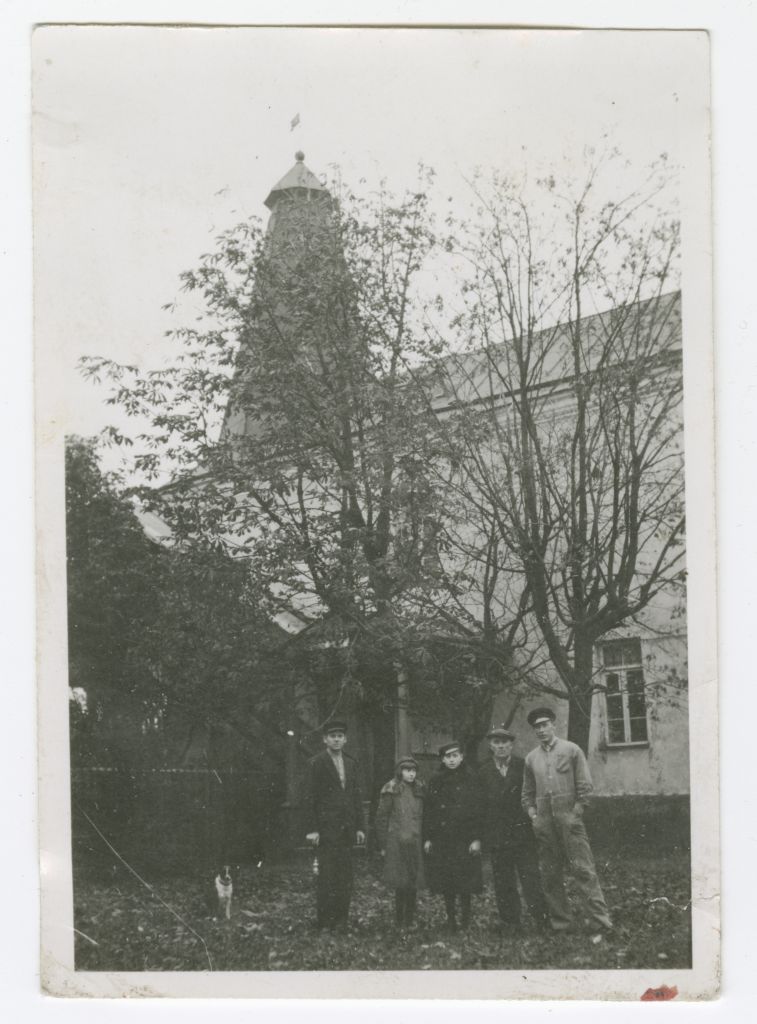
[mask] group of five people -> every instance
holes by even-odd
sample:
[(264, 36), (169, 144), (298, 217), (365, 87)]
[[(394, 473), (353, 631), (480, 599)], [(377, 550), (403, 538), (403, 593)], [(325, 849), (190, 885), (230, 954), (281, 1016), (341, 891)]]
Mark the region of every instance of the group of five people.
[[(418, 764), (410, 755), (397, 761), (394, 777), (381, 789), (375, 821), (376, 842), (384, 861), (383, 881), (395, 892), (396, 923), (404, 929), (414, 921), (417, 891), (425, 887), (443, 897), (449, 932), (470, 926), (472, 896), (483, 891), (482, 852), (489, 854), (501, 931), (518, 935), (522, 926), (518, 879), (529, 914), (539, 930), (560, 932), (571, 928), (571, 914), (565, 888), (565, 870), (570, 870), (594, 935), (610, 933), (612, 924), (597, 875), (582, 816), (593, 787), (584, 753), (575, 743), (556, 737), (554, 710), (543, 706), (532, 710), (527, 717), (539, 743), (523, 760), (513, 754), (514, 736), (504, 727), (494, 726), (487, 735), (492, 756), (478, 772), (469, 766), (460, 743), (453, 740), (439, 748), (440, 767), (426, 787), (418, 778)], [(316, 927), (332, 930), (346, 928), (352, 890), (352, 846), (366, 843), (356, 762), (342, 751), (346, 741), (346, 723), (332, 719), (323, 728), (324, 751), (309, 762), (305, 799), (308, 826), (307, 839), (317, 850)]]

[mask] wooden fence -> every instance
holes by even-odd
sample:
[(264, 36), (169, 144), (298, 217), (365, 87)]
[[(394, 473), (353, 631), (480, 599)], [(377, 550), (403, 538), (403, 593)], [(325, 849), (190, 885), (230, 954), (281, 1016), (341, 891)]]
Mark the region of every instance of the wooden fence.
[(122, 859), (138, 871), (156, 874), (201, 868), (210, 870), (222, 863), (247, 863), (265, 856), (277, 855), (290, 844), (289, 816), (269, 778), (259, 774), (226, 772), (203, 769), (146, 769), (91, 767), (72, 769), (72, 840), (75, 871), (112, 870)]

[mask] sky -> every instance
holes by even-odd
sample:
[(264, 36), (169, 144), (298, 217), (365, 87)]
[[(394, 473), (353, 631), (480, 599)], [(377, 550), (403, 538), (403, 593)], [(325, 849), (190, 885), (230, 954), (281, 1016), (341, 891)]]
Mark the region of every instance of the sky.
[(248, 216), (268, 216), (262, 201), (302, 148), (311, 171), (331, 178), (337, 165), (346, 184), (369, 190), (385, 179), (397, 191), (414, 185), (419, 161), (435, 169), (438, 196), (451, 199), (458, 214), (471, 204), (470, 179), (477, 169), (530, 175), (580, 170), (583, 151), (607, 133), (629, 160), (632, 175), (663, 152), (680, 163), (691, 135), (706, 130), (706, 113), (695, 76), (707, 68), (703, 33), (554, 31), (183, 28), (70, 26), (37, 28), (33, 38), (33, 119), (36, 348), (42, 428), (57, 433), (93, 434), (117, 419), (102, 390), (83, 380), (75, 367), (79, 356), (97, 354), (149, 368), (165, 365), (175, 351), (164, 332), (178, 323), (160, 307), (177, 297), (179, 275), (212, 247), (215, 235)]

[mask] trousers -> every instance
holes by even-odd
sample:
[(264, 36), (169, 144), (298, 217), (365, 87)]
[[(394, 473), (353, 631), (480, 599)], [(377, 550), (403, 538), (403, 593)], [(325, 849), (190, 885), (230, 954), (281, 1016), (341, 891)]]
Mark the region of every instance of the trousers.
[(457, 931), (456, 902), (459, 898), (461, 913), (461, 925), (463, 929), (469, 928), (471, 917), (471, 893), (443, 893), (448, 926), (453, 931)]
[(416, 906), (416, 889), (412, 888), (395, 888), (395, 918), (398, 925), (403, 926), (407, 926), (412, 924), (414, 919)]
[(493, 882), (499, 916), (502, 923), (519, 926), (521, 922), (521, 902), (517, 884), (519, 878), (527, 907), (533, 919), (541, 924), (547, 918), (547, 910), (533, 844), (518, 843), (491, 849), (491, 859)]
[(573, 812), (554, 814), (541, 809), (534, 824), (542, 886), (552, 926), (556, 930), (566, 930), (572, 918), (565, 888), (565, 873), (566, 867), (573, 876), (587, 916), (593, 924), (604, 929), (610, 929), (612, 924), (608, 909), (597, 876), (594, 860), (585, 827), (581, 818)]
[(331, 928), (346, 925), (348, 918), (353, 886), (353, 869), (351, 847), (338, 845), (326, 846), (320, 845), (317, 852), (319, 867), (316, 890), (316, 912), (318, 928)]

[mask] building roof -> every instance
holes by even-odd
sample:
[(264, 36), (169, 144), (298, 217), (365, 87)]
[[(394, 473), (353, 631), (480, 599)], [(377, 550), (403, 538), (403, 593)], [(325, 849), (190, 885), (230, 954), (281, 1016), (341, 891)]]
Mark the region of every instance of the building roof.
[(265, 200), (265, 204), (269, 209), (273, 209), (280, 193), (296, 190), (303, 190), (313, 192), (329, 193), (328, 191), (314, 174), (304, 163), (304, 154), (301, 150), (295, 154), (295, 164), (273, 187)]
[[(661, 361), (681, 358), (681, 291), (675, 291), (582, 317), (579, 321), (562, 322), (536, 332), (530, 342), (534, 369), (531, 385), (534, 389), (543, 388), (553, 398), (555, 386), (574, 379), (572, 333), (579, 328), (582, 336), (581, 356), (585, 373), (595, 370), (600, 359), (617, 366), (623, 364), (631, 337), (642, 337), (646, 340), (638, 346)], [(495, 342), (488, 348), (477, 348), (448, 355), (437, 364), (437, 380), (431, 390), (430, 399), (437, 412), (465, 403), (475, 404), (485, 400), (505, 398), (509, 392), (509, 379), (517, 380), (517, 370), (511, 352), (512, 340)]]

